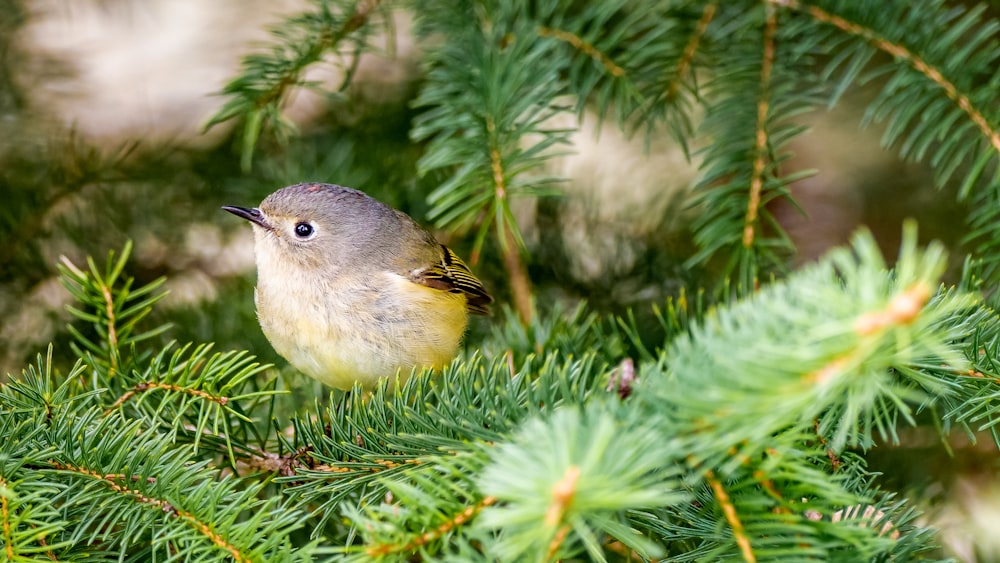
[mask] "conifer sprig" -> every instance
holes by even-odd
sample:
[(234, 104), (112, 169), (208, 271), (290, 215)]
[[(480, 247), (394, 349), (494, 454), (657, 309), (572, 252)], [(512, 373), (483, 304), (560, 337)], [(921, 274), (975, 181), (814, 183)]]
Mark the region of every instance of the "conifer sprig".
[[(558, 182), (544, 167), (577, 124), (558, 117), (566, 110), (592, 108), (598, 119), (610, 116), (626, 131), (645, 126), (654, 135), (662, 123), (685, 150), (699, 149), (702, 171), (692, 203), (700, 210), (692, 224), (700, 251), (688, 262), (693, 265), (718, 257), (743, 292), (753, 287), (760, 276), (782, 270), (793, 248), (771, 213), (774, 200), (793, 198), (793, 183), (812, 172), (787, 169), (788, 143), (804, 131), (796, 116), (839, 101), (848, 89), (873, 82), (880, 91), (864, 121), (886, 123), (885, 145), (898, 148), (903, 157), (930, 162), (940, 184), (955, 182), (957, 197), (981, 202), (970, 211), (971, 237), (992, 271), (1000, 241), (995, 204), (1000, 200), (1000, 119), (995, 99), (998, 24), (980, 8), (963, 9), (936, 0), (918, 5), (900, 0), (870, 4), (839, 0), (776, 0), (736, 2), (690, 1), (676, 3), (615, 1), (585, 4), (550, 0), (523, 5), (497, 2), (415, 0), (402, 5), (413, 9), (425, 76), (414, 104), (421, 109), (410, 135), (426, 142), (419, 167), (422, 173), (443, 172), (441, 184), (429, 195), (430, 213), (440, 227), (452, 230), (477, 229), (475, 257), (490, 234), (501, 247), (519, 315), (526, 321), (532, 314), (531, 289), (523, 254), (510, 250), (522, 244), (521, 231), (510, 209), (510, 198), (556, 193)], [(251, 154), (264, 122), (281, 123), (280, 102), (289, 88), (301, 82), (301, 71), (331, 51), (353, 60), (374, 48), (367, 39), (381, 28), (377, 3), (317, 0), (315, 9), (280, 25), (275, 50), (246, 58), (243, 73), (223, 91), (230, 98), (213, 122), (242, 116), (246, 121), (244, 157)]]
[(226, 555), (237, 561), (293, 561), (297, 552), (288, 543), (288, 535), (298, 527), (300, 519), (293, 511), (278, 511), (277, 497), (264, 501), (256, 499), (257, 487), (241, 487), (234, 478), (219, 478), (204, 460), (194, 459), (192, 448), (172, 446), (169, 436), (145, 434), (140, 420), (117, 426), (111, 418), (102, 418), (97, 410), (63, 418), (52, 428), (49, 442), (63, 445), (46, 465), (51, 478), (65, 484), (64, 491), (54, 499), (76, 525), (67, 532), (73, 542), (98, 543), (123, 555), (137, 549), (148, 549), (152, 557), (175, 554), (187, 559)]
[(114, 251), (109, 252), (106, 265), (102, 271), (91, 257), (87, 259), (88, 270), (81, 269), (64, 256), (57, 267), (62, 275), (61, 282), (84, 309), (68, 305), (69, 312), (78, 319), (89, 323), (95, 336), (91, 337), (72, 325), (67, 326), (76, 341), (71, 345), (79, 357), (86, 357), (108, 368), (108, 378), (112, 379), (118, 371), (128, 371), (132, 365), (122, 365), (122, 351), (161, 334), (170, 328), (167, 324), (136, 333), (135, 328), (150, 312), (154, 304), (166, 296), (166, 292), (159, 291), (166, 278), (161, 278), (133, 290), (133, 279), (122, 274), (132, 249), (132, 242), (128, 240), (116, 260)]
[(242, 164), (245, 171), (250, 169), (254, 152), (262, 131), (268, 128), (281, 138), (294, 131), (294, 125), (283, 116), (283, 106), (289, 94), (294, 88), (316, 86), (303, 78), (306, 69), (321, 60), (330, 53), (337, 55), (346, 71), (341, 90), (349, 84), (362, 54), (372, 49), (368, 42), (378, 25), (377, 20), (381, 0), (364, 0), (335, 2), (327, 0), (313, 0), (313, 9), (287, 18), (283, 23), (272, 28), (271, 33), (275, 41), (268, 52), (249, 55), (242, 60), (242, 74), (228, 83), (222, 91), (229, 99), (208, 122), (206, 129), (225, 121), (238, 118), (243, 120), (242, 145)]
[[(274, 388), (275, 379), (260, 389), (250, 388), (255, 378), (271, 366), (256, 363), (253, 356), (241, 351), (209, 354), (214, 346), (210, 344), (187, 345), (175, 350), (168, 344), (147, 364), (121, 378), (124, 389), (104, 411), (105, 417), (118, 413), (130, 418), (144, 418), (154, 425), (160, 425), (173, 436), (191, 441), (196, 448), (200, 447), (204, 438), (219, 438), (224, 445), (223, 450), (232, 464), (236, 462), (234, 449), (240, 444), (262, 439), (250, 415), (258, 404), (281, 392)], [(210, 439), (208, 445), (219, 441)]]
[[(896, 270), (888, 275), (880, 252), (869, 236), (856, 236), (852, 250), (836, 249), (822, 262), (803, 271), (785, 283), (764, 288), (749, 299), (721, 311), (686, 337), (677, 338), (665, 358), (675, 378), (649, 388), (658, 401), (677, 406), (676, 414), (698, 434), (708, 432), (729, 469), (737, 467), (740, 457), (726, 453), (733, 447), (748, 457), (775, 445), (775, 437), (788, 428), (806, 429), (819, 419), (818, 430), (837, 452), (846, 444), (870, 447), (875, 431), (885, 438), (893, 438), (897, 416), (911, 421), (911, 405), (923, 395), (938, 396), (950, 393), (953, 384), (911, 368), (935, 363), (956, 371), (966, 369), (966, 360), (950, 343), (951, 334), (940, 329), (945, 318), (962, 313), (975, 302), (971, 296), (951, 291), (931, 299), (945, 265), (943, 250), (938, 244), (917, 252), (914, 226), (908, 226)], [(770, 366), (766, 372), (757, 373), (752, 366)]]
[[(768, 0), (769, 4), (789, 11), (791, 17), (813, 20), (816, 42), (828, 45), (827, 52), (835, 52), (820, 77), (833, 85), (832, 105), (850, 85), (883, 78), (879, 95), (866, 112), (865, 122), (884, 122), (887, 126), (882, 141), (886, 147), (896, 147), (905, 158), (931, 163), (938, 185), (957, 184), (957, 198), (975, 200), (968, 219), (972, 228), (967, 240), (975, 243), (976, 252), (988, 263), (988, 275), (995, 275), (1000, 237), (996, 213), (1000, 181), (1000, 106), (996, 104), (997, 62), (1000, 58), (1000, 42), (996, 39), (1000, 26), (996, 20), (985, 16), (985, 5), (964, 8), (936, 0), (915, 4), (903, 1), (882, 3), (876, 11), (861, 3), (841, 0)], [(887, 61), (874, 57), (877, 51), (892, 58)]]
[(985, 304), (980, 304), (965, 315), (948, 319), (943, 325), (951, 334), (956, 346), (960, 348), (968, 364), (966, 369), (951, 369), (947, 366), (931, 364), (919, 367), (920, 371), (951, 383), (951, 392), (928, 401), (928, 408), (940, 409), (944, 423), (942, 430), (949, 430), (952, 423), (964, 428), (971, 441), (975, 442), (977, 433), (988, 431), (996, 445), (1000, 448), (1000, 431), (997, 426), (1000, 421), (1000, 392), (997, 385), (1000, 381), (1000, 366), (996, 360), (1000, 355), (1000, 320), (994, 310)]
[[(271, 412), (257, 391), (240, 391), (260, 370), (245, 353), (211, 354), (209, 345), (168, 348), (146, 360), (138, 344), (118, 359), (136, 368), (117, 372), (113, 394), (110, 363), (88, 360), (62, 378), (44, 361), (0, 391), (13, 462), (0, 465), (3, 481), (24, 491), (26, 501), (7, 504), (9, 514), (45, 517), (46, 544), (21, 526), (12, 528), (9, 546), (22, 552), (123, 556), (230, 557), (242, 561), (308, 558), (317, 544), (326, 543), (347, 557), (401, 560), (417, 557), (481, 560), (524, 557), (545, 560), (582, 556), (598, 560), (629, 552), (686, 559), (730, 557), (763, 562), (802, 552), (826, 558), (846, 549), (876, 557), (898, 557), (928, 548), (927, 530), (911, 525), (911, 513), (875, 488), (861, 458), (844, 450), (844, 444), (872, 447), (874, 431), (890, 437), (916, 406), (938, 407), (973, 393), (965, 357), (993, 333), (969, 330), (992, 317), (972, 297), (956, 290), (934, 292), (945, 261), (939, 246), (918, 250), (910, 227), (896, 269), (889, 271), (869, 235), (810, 268), (707, 315), (683, 298), (659, 312), (668, 339), (659, 346), (645, 345), (630, 319), (600, 322), (581, 312), (582, 336), (557, 338), (550, 334), (574, 329), (549, 323), (531, 329), (528, 347), (542, 346), (543, 358), (507, 354), (459, 359), (441, 375), (419, 373), (391, 388), (385, 384), (367, 398), (359, 391), (292, 420), (294, 433), (269, 440), (258, 434), (258, 417)], [(54, 491), (63, 510), (53, 514), (34, 506), (32, 490)], [(628, 393), (619, 382), (630, 362), (614, 362), (628, 342), (642, 352), (629, 370)], [(973, 398), (970, 409), (946, 413), (942, 420), (968, 424), (982, 411)], [(69, 272), (87, 288), (80, 295), (96, 294), (97, 280)], [(576, 357), (575, 344), (602, 348)]]
[(252, 389), (256, 376), (271, 366), (256, 363), (253, 357), (244, 352), (228, 352), (211, 354), (212, 344), (184, 345), (175, 351), (170, 343), (152, 357), (137, 345), (168, 330), (171, 326), (163, 325), (136, 333), (136, 328), (149, 313), (153, 305), (165, 296), (165, 292), (157, 292), (165, 280), (161, 278), (139, 288), (133, 288), (133, 280), (122, 273), (131, 251), (131, 242), (127, 242), (120, 254), (110, 253), (105, 268), (101, 271), (93, 260), (88, 260), (89, 271), (80, 270), (65, 257), (60, 265), (64, 284), (85, 308), (68, 307), (74, 316), (91, 324), (95, 338), (70, 325), (77, 351), (91, 371), (89, 390), (101, 398), (105, 417), (116, 413), (128, 419), (145, 418), (153, 426), (161, 425), (175, 437), (181, 437), (199, 447), (206, 436), (221, 438), (226, 456), (235, 465), (234, 432), (241, 442), (262, 438), (256, 428), (247, 414), (259, 402), (277, 393), (275, 386)]
[[(663, 356), (666, 375), (646, 369), (633, 393), (654, 420), (660, 420), (662, 434), (682, 437), (674, 456), (684, 461), (701, 483), (700, 496), (711, 499), (715, 517), (726, 521), (729, 537), (713, 537), (692, 529), (671, 529), (680, 538), (694, 537), (711, 557), (736, 556), (745, 561), (775, 559), (812, 550), (817, 557), (830, 555), (830, 535), (872, 554), (921, 549), (922, 540), (894, 540), (879, 532), (903, 510), (883, 511), (888, 499), (871, 488), (871, 479), (855, 459), (841, 454), (845, 443), (870, 449), (876, 432), (884, 439), (895, 439), (898, 425), (912, 421), (911, 412), (921, 405), (948, 398), (957, 391), (954, 374), (968, 368), (956, 342), (963, 330), (945, 322), (976, 315), (976, 299), (958, 291), (933, 292), (945, 263), (940, 245), (918, 252), (914, 228), (909, 225), (895, 270), (888, 272), (875, 243), (867, 234), (856, 237), (851, 250), (839, 249), (818, 264), (761, 290), (743, 301), (721, 309), (672, 343)], [(853, 506), (869, 506), (883, 514), (865, 525), (838, 519), (830, 529), (833, 515)]]
[(505, 357), (487, 361), (476, 356), (447, 368), (438, 380), (429, 379), (429, 374), (415, 375), (391, 391), (382, 385), (368, 400), (360, 400), (360, 391), (307, 419), (295, 418), (295, 442), (285, 442), (284, 449), (291, 452), (306, 446), (307, 461), (290, 476), (275, 478), (291, 485), (289, 491), (315, 507), (320, 521), (317, 534), (337, 512), (335, 508), (348, 499), (358, 498), (362, 504), (379, 502), (387, 491), (384, 483), (397, 478), (402, 479), (438, 457), (471, 451), (482, 444), (499, 442), (512, 433), (523, 420), (540, 412), (546, 412), (561, 405), (582, 403), (593, 392), (608, 394), (603, 388), (603, 370), (597, 367), (592, 356), (561, 361), (553, 354), (538, 366), (530, 359), (511, 377)]
[(812, 173), (807, 170), (789, 171), (782, 164), (789, 157), (788, 144), (806, 129), (794, 120), (795, 116), (812, 110), (820, 104), (818, 85), (808, 79), (813, 45), (803, 39), (801, 28), (787, 23), (773, 6), (762, 4), (749, 8), (721, 7), (706, 33), (717, 49), (723, 40), (714, 36), (734, 26), (749, 32), (725, 38), (726, 49), (733, 54), (715, 59), (701, 98), (706, 116), (698, 133), (705, 137), (707, 146), (701, 152), (701, 173), (691, 203), (700, 210), (693, 223), (695, 241), (701, 249), (687, 261), (694, 266), (720, 254), (726, 261), (724, 275), (733, 275), (736, 287), (746, 292), (754, 288), (761, 272), (781, 271), (794, 247), (769, 210), (776, 200), (792, 198), (790, 185)]
[[(601, 408), (601, 402), (596, 400), (590, 409), (562, 408), (544, 419), (529, 420), (512, 439), (490, 452), (490, 463), (478, 477), (480, 491), (498, 502), (484, 510), (476, 525), (497, 533), (491, 549), (497, 558), (507, 560), (556, 560), (585, 554), (594, 560), (604, 560), (607, 543), (618, 542), (644, 558), (662, 556), (662, 548), (633, 529), (626, 515), (630, 511), (671, 506), (688, 500), (679, 480), (681, 466), (665, 463), (664, 451), (670, 451), (669, 440), (652, 427), (647, 427), (639, 420), (616, 420), (616, 416), (629, 416)], [(622, 440), (618, 430), (623, 426), (630, 428), (627, 440)]]
[(556, 180), (544, 171), (543, 164), (552, 157), (555, 146), (566, 143), (568, 131), (554, 124), (558, 115), (568, 109), (557, 100), (568, 91), (558, 72), (564, 67), (553, 42), (523, 40), (536, 35), (536, 27), (516, 14), (521, 10), (497, 4), (481, 12), (469, 9), (471, 20), (449, 17), (434, 20), (430, 15), (442, 13), (443, 8), (431, 8), (428, 15), (419, 11), (418, 28), (420, 35), (443, 34), (448, 40), (428, 50), (428, 78), (414, 104), (423, 110), (414, 122), (411, 136), (417, 141), (427, 140), (427, 147), (417, 166), (422, 175), (442, 168), (450, 177), (429, 195), (430, 215), (440, 227), (455, 230), (478, 229), (471, 259), (476, 262), (488, 235), (493, 230), (504, 258), (515, 306), (524, 324), (533, 314), (530, 280), (521, 253), (525, 245), (512, 210), (512, 198), (552, 194)]
[[(1, 518), (6, 525), (0, 552), (16, 561), (33, 554), (58, 560), (87, 560), (109, 556), (124, 558), (177, 557), (189, 559), (230, 557), (238, 561), (302, 560), (310, 558), (311, 543), (293, 548), (289, 538), (302, 522), (293, 507), (282, 506), (278, 497), (263, 498), (261, 486), (221, 476), (218, 466), (235, 466), (236, 449), (242, 454), (258, 436), (249, 412), (259, 409), (260, 399), (274, 394), (273, 390), (246, 390), (262, 369), (245, 351), (210, 355), (211, 345), (185, 346), (175, 351), (169, 345), (154, 355), (143, 347), (168, 327), (143, 328), (142, 323), (162, 293), (156, 293), (163, 280), (138, 288), (125, 273), (130, 244), (120, 254), (110, 253), (106, 267), (99, 268), (92, 259), (86, 272), (63, 260), (64, 283), (79, 300), (72, 313), (92, 326), (72, 332), (79, 363), (65, 376), (54, 370), (51, 355), (0, 388), (0, 417), (7, 456), (0, 455)], [(202, 435), (217, 437), (224, 447), (198, 448)]]
[(307, 455), (320, 463), (279, 479), (312, 504), (321, 520), (340, 505), (362, 541), (343, 550), (348, 554), (394, 560), (412, 557), (521, 558), (544, 561), (580, 556), (601, 560), (618, 549), (690, 559), (735, 557), (748, 561), (780, 560), (796, 553), (828, 558), (843, 550), (873, 558), (927, 550), (925, 529), (911, 525), (912, 513), (876, 488), (861, 458), (843, 449), (847, 443), (872, 448), (874, 431), (890, 438), (916, 407), (953, 392), (953, 373), (944, 378), (926, 368), (964, 369), (964, 359), (955, 344), (963, 332), (944, 321), (975, 313), (975, 299), (958, 291), (934, 292), (945, 261), (940, 246), (917, 250), (915, 230), (909, 226), (896, 268), (890, 272), (870, 235), (858, 235), (851, 249), (837, 250), (819, 264), (716, 312), (676, 337), (654, 361), (642, 361), (632, 393), (624, 398), (606, 386), (611, 370), (585, 361), (527, 363), (511, 376), (505, 356), (453, 365), (438, 382), (418, 373), (390, 395), (378, 389), (368, 405), (355, 398), (296, 428), (298, 438), (313, 440)]
[(25, 417), (0, 416), (0, 436), (5, 436), (0, 442), (0, 548), (4, 561), (22, 561), (37, 560), (45, 557), (54, 558), (56, 552), (62, 552), (74, 546), (68, 539), (57, 539), (60, 531), (70, 525), (50, 500), (62, 491), (62, 486), (44, 478), (32, 469), (46, 462), (55, 452), (54, 448), (44, 446), (42, 435), (46, 428)]

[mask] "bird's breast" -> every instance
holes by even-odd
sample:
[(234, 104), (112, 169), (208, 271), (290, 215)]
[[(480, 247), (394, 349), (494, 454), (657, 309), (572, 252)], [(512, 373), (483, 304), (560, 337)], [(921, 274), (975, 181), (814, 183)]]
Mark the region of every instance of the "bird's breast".
[(442, 367), (455, 356), (466, 327), (467, 316), (464, 296), (421, 286), (397, 274), (384, 272), (371, 276), (360, 276), (354, 279), (324, 279), (319, 281), (288, 274), (281, 284), (259, 282), (255, 295), (259, 321), (263, 331), (277, 352), (299, 370), (333, 387), (348, 389), (358, 380), (366, 387), (372, 387), (379, 379), (407, 374), (415, 367)]

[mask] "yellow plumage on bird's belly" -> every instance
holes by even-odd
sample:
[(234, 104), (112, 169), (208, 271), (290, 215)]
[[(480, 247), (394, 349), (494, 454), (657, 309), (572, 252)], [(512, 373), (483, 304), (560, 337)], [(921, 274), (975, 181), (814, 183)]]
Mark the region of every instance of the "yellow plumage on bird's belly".
[[(400, 275), (385, 272), (381, 280), (372, 280), (363, 287), (303, 287), (296, 291), (286, 285), (278, 292), (259, 287), (256, 301), (263, 331), (277, 352), (302, 372), (330, 386), (348, 390), (356, 380), (369, 389), (381, 379), (408, 376), (412, 368), (440, 368), (449, 363), (456, 354), (467, 324), (466, 296), (416, 284)], [(339, 292), (340, 299), (328, 299), (329, 292)]]

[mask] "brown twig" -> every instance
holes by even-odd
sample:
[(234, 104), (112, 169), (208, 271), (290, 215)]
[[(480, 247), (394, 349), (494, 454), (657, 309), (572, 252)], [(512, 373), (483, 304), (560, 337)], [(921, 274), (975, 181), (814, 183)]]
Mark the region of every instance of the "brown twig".
[(456, 515), (434, 528), (404, 544), (383, 544), (371, 545), (365, 550), (366, 554), (372, 557), (380, 557), (395, 553), (405, 553), (438, 539), (454, 529), (467, 523), (485, 508), (495, 503), (498, 499), (488, 495), (477, 504), (467, 507)]
[(524, 326), (530, 325), (532, 315), (532, 290), (529, 276), (520, 255), (519, 246), (512, 230), (503, 219), (503, 210), (508, 204), (509, 195), (507, 189), (501, 154), (496, 141), (496, 124), (491, 116), (486, 116), (487, 129), (490, 137), (490, 151), (492, 175), (498, 213), (496, 220), (497, 233), (502, 251), (504, 264), (507, 271), (513, 299), (521, 321)]
[[(570, 465), (566, 470), (562, 479), (552, 487), (552, 501), (546, 513), (544, 520), (545, 525), (549, 527), (555, 527), (561, 523), (566, 512), (572, 503), (576, 493), (576, 485), (581, 473), (580, 467)], [(548, 547), (546, 560), (551, 559), (565, 540), (570, 530), (569, 524), (565, 524), (559, 528)]]
[(777, 29), (777, 19), (773, 6), (767, 5), (767, 19), (764, 31), (763, 57), (760, 76), (760, 91), (757, 106), (756, 131), (755, 139), (753, 169), (751, 179), (749, 198), (744, 227), (743, 240), (744, 247), (749, 248), (753, 245), (764, 183), (764, 179), (767, 156), (767, 145), (768, 141), (767, 124), (770, 96), (770, 83), (775, 53), (775, 37)]
[(551, 37), (568, 43), (602, 65), (610, 74), (616, 77), (621, 77), (626, 74), (625, 70), (590, 43), (585, 41), (577, 35), (570, 32), (541, 26), (538, 30), (538, 34), (543, 37)]
[[(864, 313), (855, 320), (853, 331), (862, 338), (876, 335), (889, 328), (910, 324), (917, 319), (931, 296), (931, 288), (926, 282), (918, 281), (903, 291), (893, 296), (885, 308), (881, 310)], [(809, 373), (805, 377), (806, 381), (820, 385), (824, 385), (859, 361), (859, 350), (855, 349), (832, 360), (822, 367)]]
[[(59, 561), (55, 554), (50, 550), (46, 550), (45, 555), (52, 561)], [(38, 538), (38, 543), (44, 548), (48, 548), (49, 546), (44, 536)], [(32, 523), (32, 528), (35, 529), (39, 526)]]
[(113, 375), (117, 370), (118, 341), (114, 305), (114, 299), (110, 288), (105, 285), (101, 281), (100, 288), (105, 301), (105, 307), (108, 320), (108, 339), (110, 351), (109, 358), (110, 364), (109, 377)]
[(865, 314), (859, 317), (855, 323), (855, 331), (861, 336), (867, 336), (894, 326), (910, 324), (918, 317), (924, 306), (930, 298), (932, 293), (931, 287), (923, 281), (915, 283), (902, 292), (894, 296), (884, 310)]
[[(132, 482), (136, 482), (143, 478), (137, 475), (128, 476), (124, 474), (106, 474), (101, 477), (107, 480), (131, 480)], [(154, 477), (150, 476), (145, 478), (145, 481), (149, 484), (155, 484), (157, 479)]]
[(211, 525), (201, 521), (194, 515), (176, 507), (166, 500), (148, 496), (141, 491), (129, 488), (116, 482), (120, 480), (121, 474), (114, 474), (104, 475), (86, 468), (50, 461), (51, 465), (57, 469), (96, 479), (104, 483), (115, 492), (132, 497), (142, 503), (159, 509), (169, 515), (179, 519), (208, 538), (214, 544), (229, 553), (237, 563), (252, 563), (252, 559), (248, 556), (243, 554), (237, 547), (228, 542), (226, 538), (214, 531)]
[(705, 6), (701, 17), (685, 48), (681, 57), (678, 62), (676, 75), (669, 83), (667, 88), (666, 97), (668, 101), (673, 100), (677, 95), (684, 77), (693, 61), (701, 40), (714, 17), (718, 4), (717, 2), (712, 2)]
[(756, 470), (753, 475), (755, 480), (760, 484), (763, 490), (773, 499), (779, 503), (779, 505), (784, 505), (785, 499), (777, 489), (772, 480), (766, 477), (766, 473), (762, 470)]
[(549, 507), (544, 520), (545, 524), (549, 526), (554, 526), (561, 521), (565, 512), (569, 507), (573, 500), (576, 490), (576, 485), (581, 473), (579, 467), (575, 466), (569, 466), (566, 470), (562, 479), (553, 486), (552, 491), (553, 502)]
[(821, 435), (819, 428), (819, 422), (817, 419), (814, 423), (814, 431), (822, 446), (826, 448), (826, 454), (831, 463), (833, 472), (837, 471), (842, 463), (832, 448), (828, 447), (828, 441)]
[(207, 392), (200, 390), (187, 388), (177, 385), (158, 382), (142, 382), (137, 384), (130, 390), (122, 394), (104, 413), (105, 417), (118, 408), (127, 401), (136, 395), (152, 389), (163, 389), (168, 391), (179, 392), (202, 398), (218, 404), (224, 406), (228, 404), (229, 398), (224, 396), (214, 396)]
[(552, 559), (558, 551), (559, 547), (563, 544), (571, 529), (570, 524), (566, 524), (559, 528), (559, 529), (548, 546), (545, 559), (547, 561)]
[(749, 539), (737, 514), (735, 507), (720, 481), (715, 477), (714, 472), (708, 471), (705, 478), (713, 490), (727, 521), (729, 524), (736, 542), (746, 563), (756, 563), (756, 557), (752, 549)]
[(947, 97), (962, 109), (988, 140), (996, 152), (1000, 153), (1000, 133), (989, 122), (981, 111), (975, 107), (967, 96), (959, 91), (953, 82), (944, 77), (942, 72), (905, 47), (879, 36), (875, 31), (828, 12), (818, 7), (805, 4), (796, 0), (765, 0), (772, 5), (781, 6), (804, 12), (819, 21), (830, 24), (847, 33), (863, 37), (878, 49), (906, 62), (912, 67), (943, 89)]
[[(309, 468), (316, 471), (332, 473), (350, 473), (360, 471), (365, 471), (373, 473), (394, 469), (406, 465), (418, 465), (422, 463), (419, 459), (408, 459), (401, 462), (383, 459), (367, 459), (354, 462), (348, 462), (352, 465), (342, 464), (322, 464)], [(376, 464), (378, 467), (359, 467), (358, 464)]]

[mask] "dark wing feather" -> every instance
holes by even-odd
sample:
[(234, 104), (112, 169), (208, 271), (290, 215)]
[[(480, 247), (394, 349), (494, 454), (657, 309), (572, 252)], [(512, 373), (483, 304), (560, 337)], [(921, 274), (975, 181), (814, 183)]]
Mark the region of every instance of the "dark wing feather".
[(493, 301), (481, 282), (470, 270), (466, 264), (451, 250), (445, 246), (441, 245), (443, 255), (440, 261), (425, 268), (412, 272), (411, 279), (415, 282), (436, 289), (465, 295), (469, 312), (476, 314), (486, 315), (490, 313), (489, 306)]

